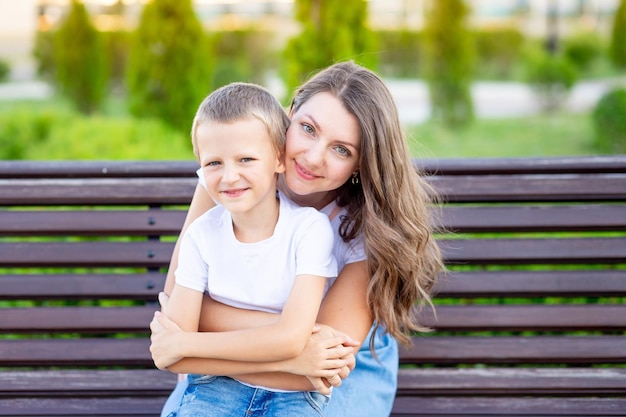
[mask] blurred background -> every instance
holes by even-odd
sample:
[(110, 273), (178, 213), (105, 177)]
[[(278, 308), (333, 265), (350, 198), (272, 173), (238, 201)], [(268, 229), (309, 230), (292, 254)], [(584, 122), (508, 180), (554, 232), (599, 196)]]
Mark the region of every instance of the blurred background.
[(350, 59), (379, 73), (386, 81), (396, 101), (414, 157), (558, 156), (626, 153), (626, 0), (151, 0), (0, 0), (0, 159), (193, 159), (188, 131), (198, 104), (212, 90), (231, 81), (249, 81), (267, 86), (287, 107), (292, 90), (317, 70), (338, 61)]

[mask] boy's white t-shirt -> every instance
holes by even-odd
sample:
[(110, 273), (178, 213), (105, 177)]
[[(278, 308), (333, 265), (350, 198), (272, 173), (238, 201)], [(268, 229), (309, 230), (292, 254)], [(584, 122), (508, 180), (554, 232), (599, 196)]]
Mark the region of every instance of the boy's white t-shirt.
[[(337, 214), (330, 218), (337, 207), (336, 201), (333, 201), (319, 211), (329, 216), (334, 235), (333, 253), (337, 262), (337, 270), (339, 274), (345, 265), (356, 262), (368, 259), (365, 251), (363, 233), (359, 233), (354, 239), (349, 242), (344, 242), (339, 233), (341, 222), (343, 218), (347, 213), (346, 207), (342, 207)], [(206, 189), (206, 185), (201, 168), (196, 171), (199, 184)], [(336, 277), (329, 279), (329, 286), (336, 280)]]
[(337, 263), (333, 254), (333, 230), (326, 215), (312, 208), (298, 206), (278, 192), (280, 204), (278, 221), (272, 236), (258, 243), (241, 243), (235, 237), (230, 213), (220, 204), (206, 212), (191, 224), (182, 239), (177, 270), (175, 272), (177, 284), (201, 292), (207, 291), (214, 300), (234, 307), (280, 313), (288, 296), (296, 276), (304, 274), (335, 278), (337, 274)]

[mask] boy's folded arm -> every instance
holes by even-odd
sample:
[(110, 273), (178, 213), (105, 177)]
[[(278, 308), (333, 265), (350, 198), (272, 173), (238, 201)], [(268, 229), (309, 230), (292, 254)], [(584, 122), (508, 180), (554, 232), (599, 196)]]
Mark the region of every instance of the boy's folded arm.
[(309, 275), (299, 275), (295, 280), (287, 300), (277, 321), (268, 325), (233, 331), (208, 333), (189, 333), (184, 336), (187, 341), (184, 345), (190, 350), (185, 352), (185, 357), (204, 357), (239, 361), (266, 362), (280, 361), (295, 357), (303, 350), (314, 327), (322, 297), (326, 278)]

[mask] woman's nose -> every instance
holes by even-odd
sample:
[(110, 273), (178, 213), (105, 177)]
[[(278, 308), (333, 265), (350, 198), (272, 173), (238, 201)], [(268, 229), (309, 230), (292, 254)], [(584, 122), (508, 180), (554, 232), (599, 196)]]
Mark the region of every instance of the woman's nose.
[(305, 153), (305, 159), (307, 163), (313, 166), (318, 166), (322, 163), (324, 155), (324, 147), (320, 145), (320, 141), (317, 141), (309, 147)]

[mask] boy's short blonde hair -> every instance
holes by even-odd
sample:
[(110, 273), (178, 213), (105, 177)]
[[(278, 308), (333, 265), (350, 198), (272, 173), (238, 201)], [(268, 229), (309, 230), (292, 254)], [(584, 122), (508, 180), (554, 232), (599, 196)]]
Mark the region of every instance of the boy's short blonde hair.
[(213, 92), (203, 100), (198, 109), (194, 118), (191, 133), (192, 142), (194, 155), (198, 158), (196, 131), (200, 123), (207, 121), (222, 123), (227, 123), (254, 118), (258, 119), (264, 124), (271, 139), (277, 155), (282, 156), (285, 148), (286, 132), (290, 122), (285, 110), (280, 103), (267, 89), (255, 84), (239, 82), (235, 82), (222, 87)]

